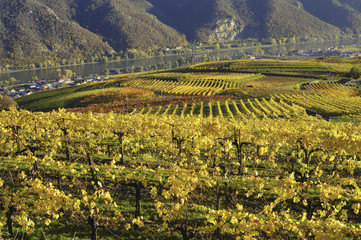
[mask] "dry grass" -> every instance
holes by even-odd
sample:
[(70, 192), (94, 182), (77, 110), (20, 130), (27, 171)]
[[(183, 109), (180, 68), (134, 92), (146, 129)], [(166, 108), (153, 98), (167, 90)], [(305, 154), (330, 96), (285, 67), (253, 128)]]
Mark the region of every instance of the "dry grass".
[(146, 97), (154, 96), (154, 92), (141, 89), (129, 88), (112, 88), (110, 89), (104, 89), (101, 91), (96, 92), (96, 93), (85, 98), (81, 101), (82, 105), (88, 106), (89, 105), (95, 105), (120, 104), (129, 101), (133, 101), (139, 99), (143, 99)]
[(257, 87), (274, 88), (283, 87), (296, 84), (305, 82), (306, 81), (310, 81), (310, 80), (302, 78), (282, 77), (277, 77), (270, 76), (263, 78), (246, 82), (244, 83), (248, 86)]

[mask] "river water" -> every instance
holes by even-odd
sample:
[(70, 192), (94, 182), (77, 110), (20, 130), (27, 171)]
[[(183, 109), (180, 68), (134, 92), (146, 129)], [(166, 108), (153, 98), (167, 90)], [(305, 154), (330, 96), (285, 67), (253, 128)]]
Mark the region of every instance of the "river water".
[[(215, 51), (207, 51), (200, 53), (193, 53), (178, 55), (169, 55), (143, 59), (125, 60), (115, 62), (97, 63), (53, 68), (29, 70), (24, 71), (0, 73), (0, 81), (3, 81), (13, 77), (18, 80), (18, 83), (29, 82), (32, 78), (36, 76), (40, 79), (56, 79), (58, 76), (56, 69), (65, 68), (74, 72), (79, 76), (88, 76), (91, 74), (103, 72), (106, 68), (110, 69), (115, 68), (122, 68), (132, 66), (145, 66), (157, 64), (168, 61), (173, 62), (179, 60), (183, 57), (194, 55), (201, 55), (206, 54), (210, 57), (218, 57), (220, 60), (230, 56), (233, 59), (237, 59), (242, 53), (251, 54), (254, 52), (256, 47), (244, 47), (242, 48), (237, 48), (223, 49)], [(346, 39), (348, 40), (331, 41), (307, 43), (287, 44), (276, 46), (264, 46), (259, 48), (265, 51), (265, 54), (272, 55), (276, 55), (280, 53), (287, 52), (295, 50), (324, 49), (328, 47), (337, 47), (341, 45), (360, 45), (361, 41), (360, 39)]]

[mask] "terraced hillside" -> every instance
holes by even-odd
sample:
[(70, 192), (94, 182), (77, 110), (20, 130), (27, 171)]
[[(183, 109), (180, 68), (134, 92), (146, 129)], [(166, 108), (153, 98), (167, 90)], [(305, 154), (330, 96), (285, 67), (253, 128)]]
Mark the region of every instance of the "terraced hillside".
[[(47, 92), (43, 92), (18, 99), (19, 106), (31, 110), (43, 110), (47, 111), (61, 107), (71, 108), (75, 111), (111, 111), (124, 112), (141, 111), (150, 114), (162, 114), (168, 109), (167, 113), (178, 115), (223, 116), (237, 117), (242, 115), (269, 116), (267, 117), (284, 116), (289, 117), (289, 111), (283, 111), (289, 108), (283, 104), (293, 107), (297, 105), (301, 108), (305, 108), (329, 117), (356, 116), (360, 110), (358, 106), (360, 100), (357, 80), (348, 80), (349, 85), (345, 85), (348, 72), (354, 66), (359, 65), (358, 61), (343, 60), (337, 65), (332, 59), (307, 61), (248, 60), (212, 62), (194, 65), (188, 68), (164, 71), (140, 73), (136, 75), (127, 75), (107, 81), (78, 86)], [(271, 106), (276, 103), (286, 109), (280, 110), (280, 106)], [(246, 108), (241, 107), (243, 102)], [(203, 103), (202, 114), (200, 110)]]

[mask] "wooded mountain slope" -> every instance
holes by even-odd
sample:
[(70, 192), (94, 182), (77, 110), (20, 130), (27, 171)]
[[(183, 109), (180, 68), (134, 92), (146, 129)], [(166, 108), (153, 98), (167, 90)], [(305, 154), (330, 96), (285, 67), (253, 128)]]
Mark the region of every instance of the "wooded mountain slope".
[(0, 57), (23, 57), (44, 54), (66, 55), (79, 52), (101, 54), (134, 48), (139, 49), (147, 49), (157, 47), (171, 47), (184, 45), (188, 41), (212, 42), (250, 37), (265, 38), (324, 36), (325, 37), (342, 33), (361, 33), (361, 1), (354, 0), (203, 0), (63, 0), (1, 0), (0, 5)]

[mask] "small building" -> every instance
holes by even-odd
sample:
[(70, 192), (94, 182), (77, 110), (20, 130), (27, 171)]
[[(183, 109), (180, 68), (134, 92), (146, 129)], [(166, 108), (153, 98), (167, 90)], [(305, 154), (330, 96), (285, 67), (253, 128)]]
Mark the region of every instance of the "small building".
[(75, 82), (73, 83), (80, 84), (78, 83), (83, 83), (84, 81), (84, 79), (80, 77), (75, 77), (73, 81)]
[(66, 77), (61, 77), (63, 78), (59, 78), (58, 82), (62, 82), (61, 83), (65, 82), (65, 83), (69, 81), (70, 79)]

